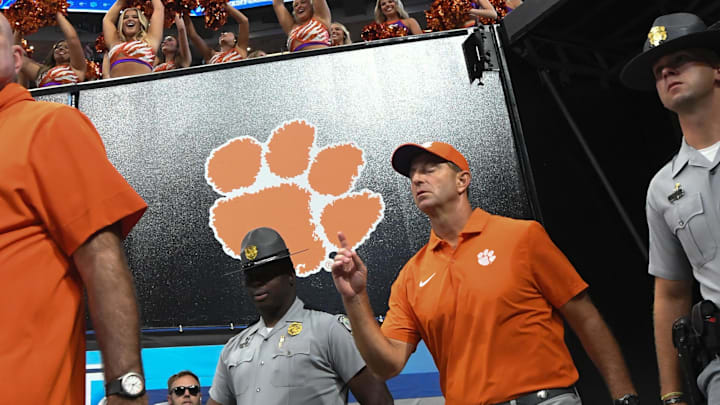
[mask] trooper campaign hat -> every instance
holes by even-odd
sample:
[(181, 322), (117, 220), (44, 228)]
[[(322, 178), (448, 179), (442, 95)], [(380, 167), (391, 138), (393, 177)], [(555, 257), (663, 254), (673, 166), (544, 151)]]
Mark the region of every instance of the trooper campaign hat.
[(273, 229), (265, 227), (261, 227), (249, 231), (242, 240), (241, 249), (241, 271), (253, 270), (259, 267), (292, 256), (305, 250), (290, 253), (284, 241), (278, 232)]
[(708, 49), (720, 53), (720, 27), (718, 23), (708, 28), (698, 16), (688, 13), (673, 13), (656, 18), (646, 38), (642, 52), (627, 63), (620, 74), (620, 79), (627, 87), (638, 90), (651, 90), (655, 88), (655, 79), (652, 69), (656, 62), (665, 55), (685, 49), (697, 48)]
[(469, 171), (469, 166), (467, 161), (464, 156), (451, 145), (444, 142), (428, 142), (423, 144), (407, 143), (399, 146), (394, 152), (391, 159), (393, 168), (399, 173), (409, 178), (410, 167), (413, 159), (421, 153), (426, 152), (435, 155), (442, 159), (453, 163), (459, 167), (462, 171)]

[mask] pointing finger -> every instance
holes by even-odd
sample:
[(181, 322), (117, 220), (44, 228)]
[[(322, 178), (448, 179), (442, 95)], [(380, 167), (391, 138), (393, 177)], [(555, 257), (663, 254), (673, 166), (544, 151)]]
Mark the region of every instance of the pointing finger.
[(349, 250), (349, 246), (348, 245), (347, 240), (343, 232), (338, 232), (338, 239), (340, 243), (341, 247), (341, 248)]

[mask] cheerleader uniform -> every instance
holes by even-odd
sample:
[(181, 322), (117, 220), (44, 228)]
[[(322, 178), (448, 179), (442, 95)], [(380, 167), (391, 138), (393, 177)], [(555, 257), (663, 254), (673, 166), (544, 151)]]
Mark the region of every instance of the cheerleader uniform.
[(297, 26), (291, 30), (288, 36), (287, 47), (292, 52), (299, 51), (306, 47), (314, 45), (323, 45), (329, 47), (331, 46), (331, 40), (328, 28), (321, 22), (315, 19), (311, 19), (304, 24)]
[(75, 72), (67, 65), (59, 65), (52, 67), (39, 75), (36, 81), (38, 87), (45, 87), (55, 85), (70, 84), (79, 83), (79, 78)]

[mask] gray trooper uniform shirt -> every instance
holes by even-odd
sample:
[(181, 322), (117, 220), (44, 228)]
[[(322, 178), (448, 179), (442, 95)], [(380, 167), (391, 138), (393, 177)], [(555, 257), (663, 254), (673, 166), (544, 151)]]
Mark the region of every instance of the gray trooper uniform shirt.
[[(701, 153), (687, 144), (684, 138), (679, 153), (657, 173), (650, 184), (647, 197), (647, 215), (650, 239), (649, 273), (654, 276), (672, 280), (687, 280), (693, 277), (698, 281), (702, 296), (720, 306), (720, 256), (717, 252), (720, 239), (720, 180), (716, 171), (720, 162), (720, 153), (717, 154), (713, 162), (708, 161)], [(720, 398), (720, 359), (715, 359), (707, 365), (697, 378), (698, 387), (709, 403), (717, 403)]]
[(347, 382), (366, 366), (358, 352), (345, 317), (304, 308), (303, 302), (296, 298), (289, 310), (269, 333), (262, 319), (229, 340), (222, 350), (210, 391), (210, 397), (223, 405), (240, 404), (284, 405), (293, 404), (346, 404), (348, 389)]
[(683, 138), (679, 153), (657, 173), (651, 182), (648, 190), (646, 211), (649, 229), (649, 273), (654, 276), (670, 280), (687, 280), (693, 277), (699, 282), (702, 296), (720, 306), (720, 257), (717, 253), (720, 236), (720, 173), (716, 173), (720, 159), (720, 152), (715, 158), (714, 162), (710, 162), (699, 152), (687, 144)]

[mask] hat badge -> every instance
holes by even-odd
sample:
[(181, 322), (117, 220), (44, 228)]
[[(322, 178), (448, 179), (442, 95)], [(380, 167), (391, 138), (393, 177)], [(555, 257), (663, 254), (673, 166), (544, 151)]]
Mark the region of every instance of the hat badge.
[(664, 26), (653, 26), (648, 34), (648, 40), (651, 47), (655, 47), (659, 45), (667, 39), (667, 34), (666, 30)]
[(253, 260), (257, 257), (258, 251), (257, 246), (253, 245), (250, 245), (245, 248), (244, 253), (248, 260)]

